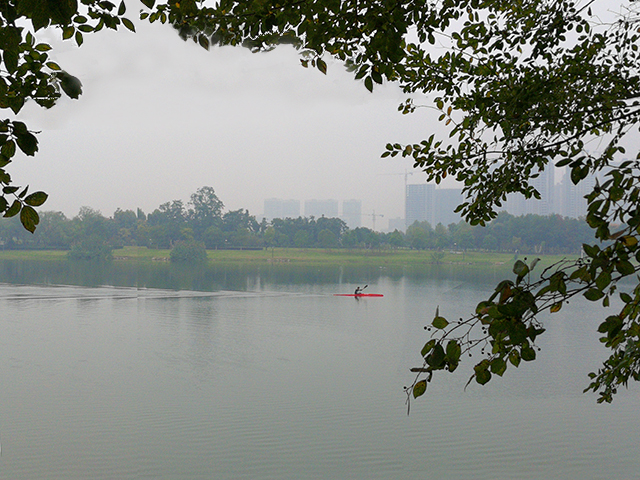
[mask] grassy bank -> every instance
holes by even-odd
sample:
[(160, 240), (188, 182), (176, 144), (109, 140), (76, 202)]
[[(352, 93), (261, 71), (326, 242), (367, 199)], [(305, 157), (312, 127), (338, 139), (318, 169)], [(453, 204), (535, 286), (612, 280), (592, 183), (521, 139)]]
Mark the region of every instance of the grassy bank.
[[(217, 262), (263, 264), (331, 265), (403, 266), (440, 263), (447, 264), (488, 265), (511, 265), (514, 261), (514, 253), (460, 252), (444, 251), (442, 258), (430, 251), (403, 250), (391, 251), (380, 251), (333, 249), (311, 249), (278, 248), (261, 250), (208, 250), (208, 262)], [(154, 262), (169, 262), (169, 250), (148, 249), (143, 247), (124, 247), (113, 252), (115, 262), (133, 261)], [(65, 260), (67, 252), (50, 250), (32, 251), (6, 250), (0, 252), (0, 259), (28, 260)], [(566, 257), (554, 255), (540, 255), (542, 268)], [(529, 260), (538, 256), (528, 255)], [(520, 255), (519, 259), (524, 259), (525, 255)]]

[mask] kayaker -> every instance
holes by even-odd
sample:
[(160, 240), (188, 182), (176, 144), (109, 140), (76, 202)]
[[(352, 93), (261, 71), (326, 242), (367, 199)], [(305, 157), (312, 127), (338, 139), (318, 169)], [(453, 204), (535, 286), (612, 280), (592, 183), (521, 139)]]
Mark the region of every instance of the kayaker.
[(358, 286), (355, 290), (354, 294), (357, 295), (359, 295), (361, 293), (363, 289)]

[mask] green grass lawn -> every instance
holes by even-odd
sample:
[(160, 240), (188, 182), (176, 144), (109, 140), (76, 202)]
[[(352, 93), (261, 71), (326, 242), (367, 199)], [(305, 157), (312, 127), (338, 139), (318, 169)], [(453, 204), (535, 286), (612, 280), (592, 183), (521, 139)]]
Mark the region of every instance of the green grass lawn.
[[(450, 264), (493, 265), (512, 265), (515, 259), (513, 253), (461, 252), (444, 251), (440, 259), (431, 251), (403, 250), (385, 251), (335, 249), (315, 249), (278, 248), (261, 250), (211, 250), (207, 251), (209, 262), (249, 263), (313, 265), (324, 265), (401, 266), (439, 263)], [(169, 250), (150, 249), (143, 247), (126, 247), (113, 251), (114, 262), (129, 261), (160, 262), (169, 261)], [(42, 250), (33, 251), (7, 250), (0, 252), (0, 259), (61, 260), (66, 259), (67, 251)], [(540, 255), (541, 261), (537, 270), (560, 260), (565, 257), (557, 255)], [(530, 260), (539, 256), (521, 254), (518, 258), (522, 259), (526, 257)], [(567, 258), (576, 258), (575, 254)]]

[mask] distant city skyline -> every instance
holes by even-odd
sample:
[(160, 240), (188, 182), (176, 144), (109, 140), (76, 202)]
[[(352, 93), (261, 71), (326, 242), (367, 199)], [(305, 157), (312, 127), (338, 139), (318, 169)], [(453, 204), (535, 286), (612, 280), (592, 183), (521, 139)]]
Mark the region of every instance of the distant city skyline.
[[(434, 227), (439, 223), (446, 225), (459, 222), (463, 218), (454, 212), (455, 208), (465, 200), (461, 188), (444, 188), (428, 183), (406, 183), (405, 188), (405, 217), (387, 217), (386, 222), (379, 220), (385, 215), (365, 212), (361, 200), (310, 199), (303, 202), (299, 200), (268, 199), (264, 200), (264, 212), (263, 217), (267, 219), (304, 216), (308, 217), (333, 216), (343, 219), (351, 229), (366, 225), (377, 226), (376, 230), (385, 231), (404, 230), (416, 221), (427, 221)], [(572, 183), (569, 176), (563, 169), (554, 167), (546, 169), (530, 183), (541, 193), (541, 199), (527, 199), (517, 194), (509, 195), (501, 210), (516, 216), (531, 214), (542, 215), (558, 214), (569, 218), (578, 218), (586, 215), (587, 205), (584, 197), (595, 184), (595, 178), (590, 176), (585, 179), (577, 186)], [(287, 210), (286, 203), (292, 207)]]
[[(318, 218), (323, 216), (334, 218), (341, 218), (352, 229), (362, 226), (362, 217), (367, 215), (362, 213), (362, 201), (358, 199), (351, 199), (339, 201), (335, 199), (310, 199), (303, 202), (304, 208), (302, 212), (301, 201), (292, 199), (269, 198), (264, 200), (264, 206), (262, 218), (270, 221), (276, 218), (296, 218), (300, 216)], [(341, 202), (342, 209), (338, 209)]]
[[(447, 225), (461, 221), (462, 217), (453, 210), (465, 200), (461, 189), (450, 186), (456, 184), (450, 182), (445, 186), (428, 183), (407, 183), (409, 176), (422, 173), (417, 171), (391, 175), (405, 176), (404, 195), (404, 217), (386, 215), (375, 210), (364, 207), (361, 199), (342, 199), (328, 198), (298, 199), (268, 198), (263, 200), (263, 214), (253, 214), (259, 219), (266, 218), (269, 222), (275, 218), (319, 217), (323, 216), (341, 218), (351, 228), (365, 227), (380, 231), (392, 232), (397, 229), (403, 231), (415, 221), (427, 221), (434, 227), (439, 223)], [(587, 177), (577, 186), (572, 183), (565, 168), (558, 168), (550, 164), (554, 168), (547, 168), (536, 178), (531, 180), (531, 184), (541, 193), (541, 199), (526, 199), (518, 194), (511, 194), (498, 210), (507, 212), (516, 216), (531, 214), (542, 215), (558, 214), (566, 217), (577, 218), (586, 215), (587, 209), (585, 197), (595, 183), (595, 177)], [(387, 198), (379, 196), (382, 203), (397, 203), (398, 188), (393, 188)]]
[[(576, 218), (585, 216), (587, 212), (587, 205), (585, 196), (595, 184), (595, 177), (589, 176), (578, 185), (574, 185), (566, 171), (553, 166), (542, 171), (537, 178), (531, 180), (531, 184), (540, 193), (541, 199), (525, 199), (521, 194), (512, 194), (508, 196), (507, 200), (499, 211), (505, 211), (515, 216), (531, 214), (544, 216), (554, 214), (558, 214), (565, 217)], [(433, 227), (440, 223), (446, 225), (459, 222), (462, 218), (459, 214), (454, 213), (455, 208), (464, 201), (462, 189), (454, 188), (438, 188), (433, 184), (408, 184), (406, 188), (405, 217), (405, 226), (408, 227), (416, 221), (428, 221)], [(557, 184), (556, 179), (560, 180)]]

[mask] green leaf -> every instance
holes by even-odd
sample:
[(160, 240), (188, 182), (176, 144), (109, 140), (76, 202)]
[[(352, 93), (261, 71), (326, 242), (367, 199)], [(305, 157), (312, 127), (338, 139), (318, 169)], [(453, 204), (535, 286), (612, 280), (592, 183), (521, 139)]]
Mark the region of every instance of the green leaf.
[(429, 355), (427, 356), (426, 361), (429, 366), (436, 368), (441, 368), (445, 357), (445, 353), (443, 348), (441, 344), (436, 344)]
[(527, 344), (524, 344), (521, 349), (521, 356), (522, 360), (527, 361), (531, 361), (535, 360), (536, 356), (536, 353), (534, 348)]
[(325, 61), (320, 58), (318, 58), (316, 62), (316, 65), (318, 69), (319, 70), (324, 74), (326, 75), (327, 71), (327, 65)]
[(126, 18), (121, 18), (122, 22), (125, 27), (132, 32), (135, 32), (135, 26), (132, 22), (132, 21)]
[(371, 93), (373, 90), (373, 82), (371, 76), (367, 76), (364, 81), (365, 86)]
[(521, 359), (519, 352), (515, 349), (512, 349), (509, 355), (509, 359), (510, 363), (516, 367), (518, 367), (520, 363)]
[(18, 60), (19, 58), (17, 52), (10, 50), (5, 50), (3, 53), (3, 60), (8, 72), (12, 74), (17, 70), (18, 66)]
[(6, 184), (10, 184), (11, 182), (11, 178), (9, 174), (4, 170), (0, 168), (0, 182)]
[(583, 250), (587, 256), (593, 258), (597, 256), (600, 250), (598, 246), (596, 245), (583, 244), (582, 246)]
[(602, 271), (598, 277), (596, 279), (596, 285), (599, 290), (604, 290), (611, 282), (611, 275), (606, 271)]
[(124, 2), (124, 0), (122, 0), (119, 6), (119, 7), (117, 15), (120, 16), (124, 15), (126, 12), (126, 6)]
[(607, 333), (609, 338), (613, 337), (618, 334), (621, 329), (623, 325), (623, 320), (617, 315), (612, 315), (607, 317), (605, 321), (598, 328), (598, 332), (603, 333)]
[(491, 372), (499, 376), (502, 376), (504, 372), (505, 372), (507, 368), (507, 364), (506, 363), (502, 358), (498, 357), (491, 361), (491, 367), (490, 365)]
[(18, 121), (14, 121), (13, 124), (13, 129), (14, 135), (19, 135), (28, 132), (28, 130), (26, 124), (22, 122)]
[(15, 200), (12, 204), (10, 208), (5, 212), (4, 217), (8, 217), (6, 218), (12, 217), (19, 213), (22, 205), (21, 204), (18, 200)]
[(437, 328), (438, 329), (444, 329), (449, 323), (444, 317), (436, 316), (432, 322), (433, 327)]
[(25, 229), (32, 233), (36, 230), (36, 226), (39, 222), (39, 217), (36, 211), (32, 207), (28, 206), (24, 206), (20, 213), (20, 220), (22, 224)]
[(66, 95), (73, 99), (78, 99), (82, 92), (82, 84), (79, 79), (71, 75), (64, 71), (56, 72), (56, 75), (60, 83), (62, 89)]
[(366, 66), (364, 66), (359, 69), (354, 78), (356, 79), (354, 80), (359, 80), (365, 76), (367, 72), (367, 70)]
[(63, 28), (63, 32), (62, 36), (63, 40), (66, 40), (72, 37), (73, 37), (75, 30), (73, 26), (70, 26)]
[(491, 372), (489, 370), (489, 364), (488, 360), (484, 360), (478, 364), (474, 368), (476, 381), (481, 385), (484, 385), (490, 381), (492, 376)]
[(604, 293), (600, 290), (597, 288), (591, 288), (584, 293), (584, 297), (589, 300), (592, 301), (596, 301), (603, 297)]
[(446, 350), (446, 357), (451, 361), (458, 362), (460, 358), (461, 354), (461, 347), (458, 342), (454, 340), (450, 340), (447, 345)]
[(40, 206), (45, 203), (48, 197), (46, 193), (41, 191), (37, 191), (29, 195), (24, 199), (24, 203), (30, 206), (35, 207)]
[(199, 35), (198, 36), (198, 42), (200, 46), (207, 50), (209, 50), (210, 46), (209, 38), (205, 35), (201, 34)]
[(140, 0), (146, 7), (150, 9), (153, 8), (154, 4), (155, 4), (155, 0)]
[(632, 297), (628, 294), (624, 292), (621, 292), (620, 295), (621, 300), (625, 303), (630, 303), (633, 301)]
[(426, 392), (427, 385), (427, 381), (425, 380), (421, 380), (414, 385), (413, 390), (413, 397), (416, 398), (420, 397), (422, 395)]
[(515, 262), (513, 269), (513, 273), (515, 273), (519, 279), (523, 278), (529, 271), (529, 266), (528, 268), (527, 264), (520, 260), (519, 260)]
[(634, 267), (630, 262), (625, 260), (618, 261), (615, 265), (616, 270), (621, 274), (625, 276), (631, 275), (635, 272), (635, 268)]
[(50, 61), (45, 64), (47, 67), (54, 71), (60, 71), (61, 69), (61, 68), (57, 63)]
[(425, 344), (421, 352), (421, 355), (424, 357), (432, 350), (436, 343), (436, 341), (435, 339), (431, 339)]
[(38, 143), (37, 139), (34, 135), (27, 131), (27, 132), (16, 134), (16, 139), (18, 146), (22, 152), (29, 156), (34, 156), (38, 149)]
[(14, 141), (13, 140), (9, 140), (4, 143), (0, 149), (0, 153), (6, 158), (10, 158), (14, 156), (16, 151), (16, 145)]

